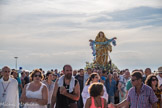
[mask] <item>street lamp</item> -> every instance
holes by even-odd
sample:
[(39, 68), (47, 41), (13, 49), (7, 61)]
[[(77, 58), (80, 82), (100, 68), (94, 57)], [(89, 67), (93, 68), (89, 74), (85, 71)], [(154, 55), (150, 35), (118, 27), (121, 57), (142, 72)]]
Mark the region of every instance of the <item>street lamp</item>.
[(17, 71), (17, 61), (18, 57), (14, 57), (16, 61), (15, 68)]

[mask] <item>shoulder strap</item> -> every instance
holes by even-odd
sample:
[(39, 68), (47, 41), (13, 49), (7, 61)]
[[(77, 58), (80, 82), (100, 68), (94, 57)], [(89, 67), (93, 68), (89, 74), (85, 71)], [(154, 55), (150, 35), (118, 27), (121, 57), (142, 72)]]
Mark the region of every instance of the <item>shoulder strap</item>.
[(30, 83), (28, 83), (26, 87), (26, 92), (28, 90)]
[(41, 86), (39, 90), (41, 90), (41, 92), (45, 84), (41, 82)]
[(75, 87), (76, 85), (78, 81), (79, 80), (75, 79)]

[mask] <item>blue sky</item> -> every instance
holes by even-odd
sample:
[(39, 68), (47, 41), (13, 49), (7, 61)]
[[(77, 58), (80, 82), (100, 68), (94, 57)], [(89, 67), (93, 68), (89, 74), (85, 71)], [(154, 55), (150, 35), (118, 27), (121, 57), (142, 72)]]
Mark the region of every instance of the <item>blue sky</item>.
[(59, 70), (62, 69), (63, 65), (68, 63), (72, 65), (74, 69), (84, 68), (86, 61), (92, 62), (93, 57), (91, 48), (90, 48), (88, 40), (90, 39), (94, 39), (99, 31), (103, 31), (108, 38), (117, 37), (117, 46), (113, 47), (113, 51), (110, 55), (114, 63), (121, 69), (129, 68), (130, 70), (138, 68), (139, 69), (144, 69), (149, 67), (153, 70), (157, 70), (158, 67), (162, 66), (162, 0), (114, 0), (67, 0), (5, 0), (1, 0), (0, 3), (0, 61), (0, 67), (7, 65), (11, 67), (11, 68), (15, 68), (15, 61), (14, 57), (18, 55), (18, 66), (21, 66), (25, 69), (32, 70), (32, 69), (41, 67), (46, 70), (58, 68)]

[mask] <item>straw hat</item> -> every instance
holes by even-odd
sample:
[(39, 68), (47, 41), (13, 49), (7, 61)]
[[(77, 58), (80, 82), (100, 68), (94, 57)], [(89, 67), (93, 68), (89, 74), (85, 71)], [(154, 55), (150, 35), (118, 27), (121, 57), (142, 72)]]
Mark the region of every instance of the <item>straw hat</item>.
[(162, 66), (158, 68), (158, 73), (162, 73)]

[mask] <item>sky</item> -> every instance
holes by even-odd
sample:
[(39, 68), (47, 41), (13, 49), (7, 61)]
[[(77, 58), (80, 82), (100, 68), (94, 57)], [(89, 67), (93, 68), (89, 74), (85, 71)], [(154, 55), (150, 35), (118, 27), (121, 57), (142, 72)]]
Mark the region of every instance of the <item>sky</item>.
[(18, 67), (23, 67), (23, 69), (30, 70), (41, 67), (45, 70), (55, 69), (62, 70), (62, 67), (66, 64), (72, 65), (73, 69), (77, 69), (84, 68), (86, 64), (85, 62), (92, 62), (93, 60), (92, 51), (89, 45), (89, 39), (94, 39), (99, 31), (103, 31), (107, 38), (117, 37), (117, 46), (113, 46), (113, 50), (110, 54), (113, 63), (121, 70), (127, 68), (131, 70), (136, 69), (144, 69), (148, 67), (152, 69), (152, 71), (157, 70), (162, 64), (162, 1), (160, 0), (0, 0), (0, 68), (7, 65), (12, 68), (16, 68), (16, 59), (13, 57), (18, 57), (17, 62)]

